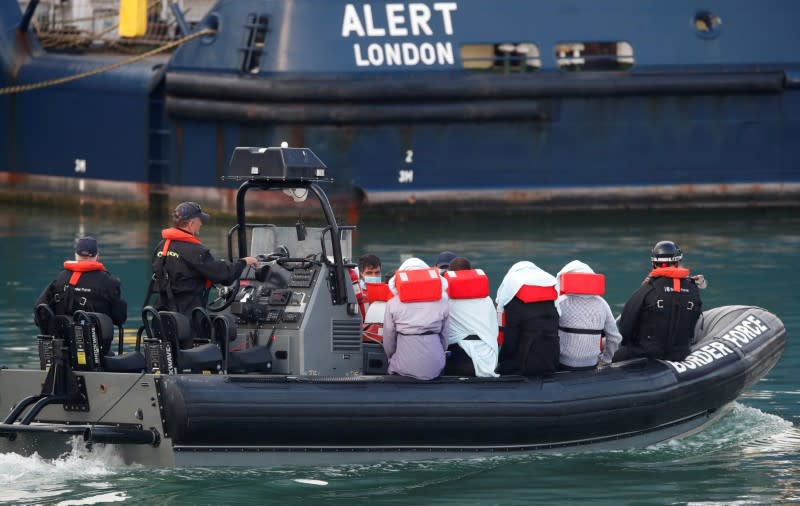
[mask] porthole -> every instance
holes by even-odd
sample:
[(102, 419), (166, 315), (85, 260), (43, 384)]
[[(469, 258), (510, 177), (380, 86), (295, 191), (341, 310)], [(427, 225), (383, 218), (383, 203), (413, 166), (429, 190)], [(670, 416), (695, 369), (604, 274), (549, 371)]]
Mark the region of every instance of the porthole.
[(503, 42), (491, 44), (463, 44), (460, 49), (461, 60), (463, 68), (471, 70), (478, 70), (507, 73), (522, 73), (536, 71), (541, 67), (541, 59), (538, 46), (530, 42)]
[(566, 71), (622, 71), (630, 69), (634, 63), (634, 57), (633, 48), (630, 43), (623, 41), (610, 42), (602, 41), (576, 41), (572, 42), (563, 42), (556, 45), (554, 51), (556, 62), (560, 69)]
[(719, 16), (716, 15), (710, 11), (704, 10), (696, 13), (693, 18), (692, 23), (692, 27), (697, 35), (703, 38), (713, 38), (718, 36), (720, 32), (722, 22)]

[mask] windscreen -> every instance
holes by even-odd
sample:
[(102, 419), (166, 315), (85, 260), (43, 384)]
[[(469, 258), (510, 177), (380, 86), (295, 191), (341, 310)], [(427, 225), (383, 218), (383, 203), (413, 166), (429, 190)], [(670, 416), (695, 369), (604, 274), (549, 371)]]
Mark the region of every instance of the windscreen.
[[(325, 244), (325, 251), (329, 259), (333, 260), (333, 250), (331, 244), (331, 231), (322, 227), (305, 227), (305, 238), (301, 240), (302, 233), (298, 233), (298, 227), (277, 226), (269, 224), (253, 228), (249, 255), (253, 256), (262, 254), (267, 255), (280, 252), (280, 246), (284, 246), (288, 251), (290, 258), (306, 258), (313, 255), (317, 260), (321, 259), (322, 248), (321, 239), (324, 230)], [(349, 262), (352, 257), (352, 248), (351, 229), (340, 230), (342, 253), (345, 263)]]

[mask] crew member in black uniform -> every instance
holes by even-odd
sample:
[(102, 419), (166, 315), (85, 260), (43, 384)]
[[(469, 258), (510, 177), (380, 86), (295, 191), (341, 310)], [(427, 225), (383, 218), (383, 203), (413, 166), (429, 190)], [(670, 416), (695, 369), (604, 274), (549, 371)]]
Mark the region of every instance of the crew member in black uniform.
[[(116, 326), (123, 324), (127, 318), (127, 303), (121, 296), (121, 281), (107, 272), (103, 264), (98, 261), (99, 254), (97, 241), (91, 237), (83, 237), (77, 241), (74, 261), (69, 260), (64, 262), (64, 270), (46, 287), (37, 300), (34, 308), (37, 319), (36, 308), (41, 304), (47, 304), (56, 315), (71, 315), (78, 310), (107, 314)], [(41, 328), (42, 322), (36, 321)]]
[(201, 210), (200, 205), (194, 202), (183, 202), (176, 207), (173, 213), (174, 227), (162, 230), (162, 240), (155, 249), (152, 262), (153, 280), (153, 291), (158, 294), (156, 309), (181, 312), (191, 319), (191, 311), (197, 307), (206, 308), (208, 290), (213, 283), (230, 284), (239, 278), (246, 265), (256, 266), (259, 262), (253, 257), (245, 257), (231, 264), (223, 260), (215, 260), (207, 247), (202, 244), (198, 238), (202, 226), (210, 216)]
[(683, 256), (681, 251), (673, 241), (660, 241), (652, 249), (651, 259), (653, 268), (637, 291), (633, 293), (625, 305), (617, 326), (623, 338), (620, 347), (613, 358), (614, 362), (639, 357), (646, 357), (676, 361), (682, 360), (688, 355), (694, 335), (695, 325), (701, 314), (702, 306), (699, 288), (705, 288), (706, 282), (702, 275), (690, 276), (689, 270), (679, 266)]

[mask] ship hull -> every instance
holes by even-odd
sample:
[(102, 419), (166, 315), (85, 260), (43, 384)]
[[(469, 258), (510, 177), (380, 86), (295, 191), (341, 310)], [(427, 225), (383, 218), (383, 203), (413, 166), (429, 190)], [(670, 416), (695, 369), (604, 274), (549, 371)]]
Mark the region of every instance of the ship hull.
[[(216, 4), (196, 27), (216, 32), (187, 42), (173, 53), (148, 58), (79, 80), (0, 97), (6, 121), (0, 122), (0, 167), (4, 198), (68, 199), (99, 204), (113, 200), (144, 208), (183, 199), (201, 200), (210, 208), (233, 212), (233, 186), (220, 180), (235, 145), (306, 145), (338, 168), (332, 196), (340, 209), (447, 207), (565, 209), (797, 205), (800, 177), (793, 144), (800, 132), (800, 62), (790, 49), (799, 41), (791, 21), (800, 19), (800, 8), (785, 0), (770, 0), (769, 5), (715, 1), (699, 6), (692, 2), (576, 2), (571, 10), (519, 1), (506, 6), (519, 20), (474, 3), (413, 4), (373, 3), (370, 8), (337, 1), (324, 4), (247, 0)], [(4, 85), (31, 85), (94, 70), (124, 60), (124, 56), (43, 52), (32, 32), (0, 41)], [(593, 56), (565, 57), (563, 48), (599, 45), (630, 48), (630, 53), (593, 55), (602, 65), (591, 66)], [(21, 15), (15, 4), (0, 7), (0, 21), (11, 34)], [(508, 47), (524, 50), (530, 55), (521, 61), (497, 56)], [(263, 41), (242, 48), (242, 37), (264, 28)], [(706, 18), (721, 22), (714, 30), (697, 28)], [(475, 64), (475, 55), (487, 53), (487, 65)]]

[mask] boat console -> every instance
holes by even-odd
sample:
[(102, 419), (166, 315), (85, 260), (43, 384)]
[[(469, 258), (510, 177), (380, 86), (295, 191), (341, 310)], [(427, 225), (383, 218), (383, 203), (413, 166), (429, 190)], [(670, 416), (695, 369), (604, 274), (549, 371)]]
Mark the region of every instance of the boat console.
[[(332, 251), (330, 227), (306, 228), (299, 238), (295, 227), (281, 227), (273, 225), (257, 225), (252, 227), (249, 254), (261, 260), (257, 269), (249, 268), (243, 273), (239, 289), (227, 311), (237, 318), (235, 341), (230, 345), (232, 349), (250, 346), (263, 346), (269, 349), (274, 359), (272, 372), (281, 374), (304, 375), (331, 375), (342, 376), (359, 374), (362, 361), (361, 338), (361, 320), (356, 305), (355, 293), (350, 283), (346, 283), (344, 297), (335, 294), (336, 264), (326, 253)], [(339, 239), (343, 258), (349, 258), (351, 247), (351, 229), (340, 230)]]
[[(272, 373), (298, 375), (346, 376), (360, 374), (362, 365), (361, 320), (354, 291), (347, 271), (352, 254), (351, 234), (354, 227), (339, 226), (326, 195), (317, 183), (330, 181), (325, 165), (307, 148), (260, 148), (240, 147), (235, 149), (230, 162), (230, 174), (222, 179), (242, 182), (237, 195), (237, 223), (229, 232), (229, 258), (254, 256), (260, 260), (258, 268), (246, 268), (227, 311), (236, 318), (236, 334), (230, 349), (264, 346), (274, 358)], [(251, 190), (281, 192), (287, 201), (286, 205), (304, 205), (309, 195), (315, 195), (325, 220), (324, 226), (306, 227), (301, 217), (294, 226), (250, 223), (246, 210), (246, 194)], [(237, 238), (238, 255), (234, 255), (230, 238)], [(247, 232), (250, 232), (250, 244), (247, 248)]]

